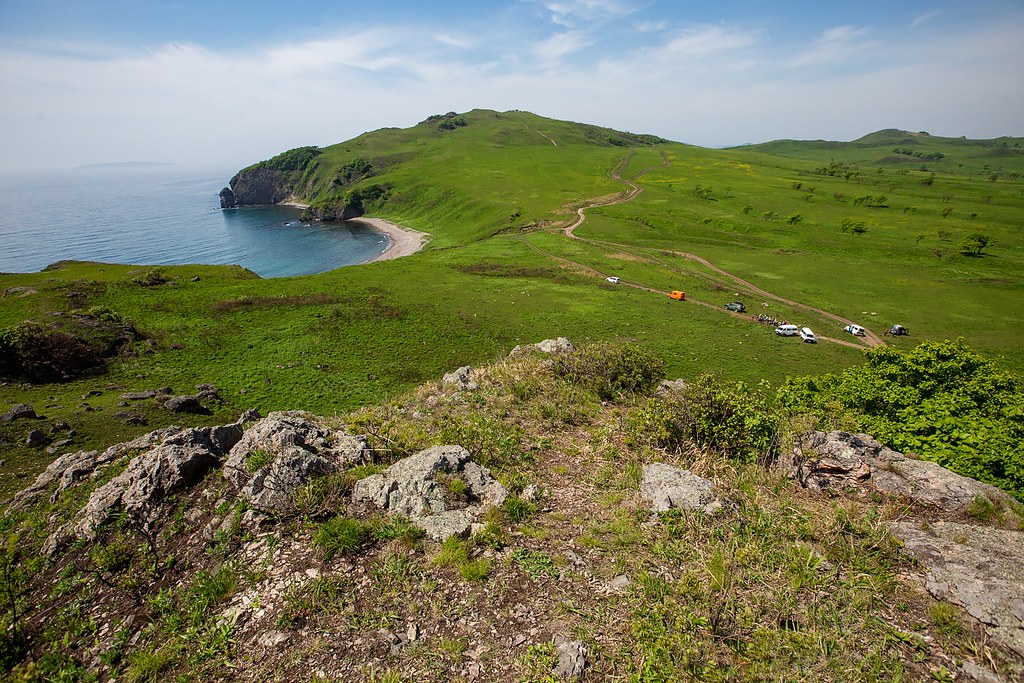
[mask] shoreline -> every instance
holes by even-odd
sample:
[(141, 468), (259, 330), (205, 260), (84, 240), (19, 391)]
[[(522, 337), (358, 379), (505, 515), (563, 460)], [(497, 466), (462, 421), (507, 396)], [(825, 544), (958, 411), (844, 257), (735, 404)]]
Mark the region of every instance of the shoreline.
[(382, 253), (364, 262), (364, 264), (393, 259), (411, 255), (420, 251), (429, 239), (430, 234), (402, 227), (380, 218), (364, 217), (349, 219), (354, 222), (361, 222), (369, 225), (386, 236), (388, 240), (388, 245)]
[[(348, 221), (361, 222), (369, 225), (386, 236), (388, 244), (382, 253), (362, 263), (365, 264), (394, 259), (414, 254), (421, 250), (429, 240), (430, 234), (402, 227), (380, 218), (359, 216)], [(300, 209), (308, 209), (310, 205), (294, 201), (285, 200), (278, 204)]]

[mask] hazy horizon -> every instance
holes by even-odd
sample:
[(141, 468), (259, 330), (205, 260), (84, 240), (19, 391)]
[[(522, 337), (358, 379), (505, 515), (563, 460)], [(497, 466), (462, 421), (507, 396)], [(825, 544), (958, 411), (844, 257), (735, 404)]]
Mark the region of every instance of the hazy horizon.
[(378, 128), (410, 126), (432, 114), (473, 109), (526, 110), (543, 116), (591, 123), (708, 147), (724, 147), (786, 139), (852, 140), (880, 129), (896, 128), (952, 137), (987, 138), (1024, 135), (1024, 92), (1017, 72), (1024, 59), (1024, 6), (1016, 2), (865, 2), (850, 6), (796, 2), (773, 8), (748, 0), (696, 4), (645, 0), (523, 0), (425, 5), (405, 0), (374, 5), (298, 0), (283, 14), (279, 5), (261, 0), (247, 4), (243, 13), (233, 4), (195, 0), (129, 3), (9, 0), (0, 5), (0, 82), (8, 102), (1, 112), (0, 170), (55, 169), (136, 161), (202, 168), (238, 168), (300, 145), (330, 145)]

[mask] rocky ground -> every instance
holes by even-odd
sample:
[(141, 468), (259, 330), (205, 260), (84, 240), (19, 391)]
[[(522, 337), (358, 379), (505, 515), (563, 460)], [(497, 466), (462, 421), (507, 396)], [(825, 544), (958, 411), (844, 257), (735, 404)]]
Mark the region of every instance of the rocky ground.
[(779, 425), (774, 449), (752, 459), (700, 436), (701, 388), (679, 382), (626, 381), (564, 340), (549, 340), (486, 369), (462, 368), (392, 404), (328, 419), (302, 413), (247, 414), (231, 425), (162, 429), (103, 451), (65, 453), (11, 503), (3, 520), (4, 669), (13, 680), (464, 681), (618, 680), (1011, 681), (1024, 677), (1024, 540), (1019, 504), (998, 490), (884, 446), (868, 436)]

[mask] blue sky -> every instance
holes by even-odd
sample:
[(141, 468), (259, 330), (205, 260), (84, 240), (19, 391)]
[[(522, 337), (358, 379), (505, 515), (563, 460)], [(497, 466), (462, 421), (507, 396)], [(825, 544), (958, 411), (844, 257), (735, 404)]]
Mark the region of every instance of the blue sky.
[(0, 169), (51, 168), (130, 160), (167, 161), (194, 167), (233, 169), (298, 145), (335, 143), (379, 127), (411, 125), (431, 114), (477, 108), (530, 110), (546, 116), (601, 124), (707, 146), (724, 146), (782, 138), (852, 139), (881, 128), (896, 127), (955, 136), (1024, 135), (1024, 3), (1007, 1), (925, 2), (906, 0), (843, 2), (671, 2), (656, 0), (540, 0), (415, 2), (295, 0), (288, 2), (193, 0), (0, 0)]

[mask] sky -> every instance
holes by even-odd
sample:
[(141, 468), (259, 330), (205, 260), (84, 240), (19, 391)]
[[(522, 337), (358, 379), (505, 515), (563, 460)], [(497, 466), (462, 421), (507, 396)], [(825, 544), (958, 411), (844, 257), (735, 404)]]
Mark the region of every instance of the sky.
[(756, 0), (679, 1), (659, 0), (376, 0), (248, 0), (0, 0), (0, 171), (70, 168), (87, 164), (137, 161), (173, 163), (188, 168), (235, 169), (300, 145), (329, 145), (381, 127), (408, 127), (437, 112), (523, 109), (548, 117), (592, 123), (714, 148), (786, 138), (850, 140), (886, 127), (977, 139), (1024, 133), (1024, 2), (1009, 0), (807, 2)]

